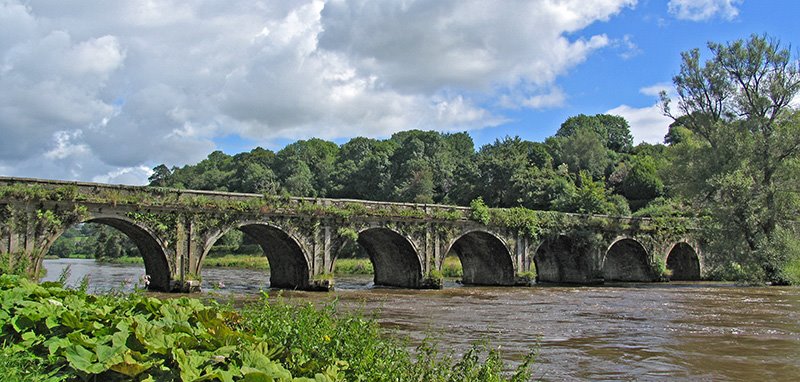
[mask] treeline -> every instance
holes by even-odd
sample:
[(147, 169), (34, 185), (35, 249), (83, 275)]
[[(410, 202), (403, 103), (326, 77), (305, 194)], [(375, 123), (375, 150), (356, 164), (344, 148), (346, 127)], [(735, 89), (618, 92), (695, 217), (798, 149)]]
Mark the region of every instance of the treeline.
[(399, 132), (384, 140), (357, 137), (341, 145), (315, 138), (292, 143), (276, 153), (259, 147), (233, 156), (216, 150), (198, 164), (169, 168), (164, 165), (156, 167), (150, 181), (153, 186), (225, 191), (282, 194), (297, 196), (363, 199), (372, 200), (467, 205), (480, 196), (489, 206), (500, 207), (522, 206), (533, 209), (626, 215), (665, 194), (659, 169), (668, 163), (665, 154), (666, 146), (641, 144), (634, 148), (628, 123), (621, 117), (601, 114), (593, 116), (579, 115), (566, 120), (556, 134), (543, 143), (526, 141), (518, 137), (506, 137), (476, 149), (468, 133), (444, 133), (414, 130)]
[(85, 223), (68, 230), (57, 239), (49, 249), (48, 255), (63, 258), (73, 257), (86, 258), (94, 258), (98, 260), (103, 260), (124, 257), (136, 257), (140, 256), (138, 249), (132, 241), (118, 230), (107, 225), (90, 223)]

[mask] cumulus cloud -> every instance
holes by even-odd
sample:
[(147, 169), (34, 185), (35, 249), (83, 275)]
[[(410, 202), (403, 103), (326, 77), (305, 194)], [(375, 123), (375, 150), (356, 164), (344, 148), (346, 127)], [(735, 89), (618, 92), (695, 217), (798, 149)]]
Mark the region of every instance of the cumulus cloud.
[(502, 113), (508, 108), (544, 108), (561, 106), (566, 98), (556, 81), (595, 51), (612, 43), (604, 34), (582, 36), (579, 32), (594, 22), (609, 19), (636, 0), (509, 1), (500, 6), (476, 0), (404, 1), (319, 0), (209, 3), (201, 1), (89, 1), (70, 3), (39, 0), (0, 0), (0, 131), (0, 170), (2, 174), (134, 183), (145, 183), (150, 167), (163, 162), (170, 166), (196, 162), (214, 149), (217, 137), (237, 135), (261, 144), (313, 136), (331, 139), (358, 135), (383, 136), (411, 127), (446, 131), (483, 128), (507, 122)]
[[(659, 102), (656, 102), (652, 105), (639, 108), (623, 104), (607, 111), (606, 114), (617, 115), (624, 117), (629, 123), (635, 143), (645, 142), (654, 144), (659, 143), (663, 143), (664, 137), (668, 132), (672, 119), (664, 115)], [(669, 94), (674, 94), (674, 88), (668, 83), (660, 83), (640, 89), (641, 94), (658, 97), (663, 90)]]
[(739, 12), (737, 6), (742, 0), (670, 0), (668, 4), (669, 13), (678, 19), (694, 21), (703, 21), (718, 17), (728, 20), (733, 20), (738, 16)]

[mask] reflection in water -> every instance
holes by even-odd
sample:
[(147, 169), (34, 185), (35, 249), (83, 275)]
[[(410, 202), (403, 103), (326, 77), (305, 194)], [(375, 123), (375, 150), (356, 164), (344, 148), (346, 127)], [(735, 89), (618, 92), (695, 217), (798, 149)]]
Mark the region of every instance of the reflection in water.
[[(518, 360), (530, 350), (539, 347), (536, 375), (543, 380), (649, 380), (658, 379), (699, 380), (758, 380), (793, 381), (800, 375), (800, 288), (747, 288), (705, 283), (629, 284), (601, 287), (544, 287), (522, 288), (461, 287), (449, 282), (444, 290), (411, 290), (372, 288), (370, 276), (337, 278), (337, 292), (329, 293), (283, 291), (281, 295), (294, 301), (324, 303), (336, 297), (343, 308), (378, 312), (376, 317), (384, 327), (415, 340), (434, 334), (443, 345), (463, 351), (474, 341), (489, 339), (508, 359)], [(143, 266), (99, 265), (90, 260), (53, 260), (44, 262), (49, 280), (57, 280), (62, 266), (71, 265), (71, 284), (75, 286), (83, 275), (90, 275), (90, 291), (118, 289), (123, 283), (129, 290), (144, 272)], [(259, 271), (207, 268), (203, 272), (203, 287), (207, 290), (221, 281), (226, 286), (216, 292), (251, 295), (268, 285), (268, 274)]]

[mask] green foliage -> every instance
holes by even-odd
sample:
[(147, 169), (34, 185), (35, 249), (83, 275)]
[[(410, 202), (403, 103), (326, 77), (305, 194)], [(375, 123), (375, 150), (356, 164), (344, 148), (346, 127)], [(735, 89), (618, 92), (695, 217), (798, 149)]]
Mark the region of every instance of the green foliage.
[(486, 205), (481, 197), (475, 199), (470, 202), (470, 206), (472, 210), (471, 215), (472, 219), (486, 225), (489, 223), (490, 217), (489, 209)]
[(604, 184), (599, 181), (594, 181), (588, 172), (581, 171), (577, 180), (577, 186), (573, 187), (567, 186), (563, 193), (553, 201), (553, 209), (566, 212), (574, 212), (586, 214), (604, 214), (620, 216), (628, 216), (630, 212), (627, 202), (624, 198), (620, 198), (610, 195)]
[(355, 229), (344, 227), (342, 227), (337, 230), (337, 234), (341, 237), (353, 242), (355, 242), (358, 240), (359, 234)]
[(227, 267), (240, 268), (264, 270), (269, 270), (270, 266), (267, 257), (263, 255), (257, 256), (235, 255), (225, 255), (227, 256), (211, 257), (204, 258), (203, 265), (206, 267)]
[(58, 370), (47, 371), (47, 361), (28, 351), (24, 350), (13, 349), (10, 347), (3, 346), (0, 350), (0, 374), (3, 380), (9, 382), (53, 382), (64, 381), (67, 377), (63, 375), (58, 375)]
[(334, 274), (341, 275), (367, 275), (374, 274), (373, 263), (368, 259), (352, 259), (338, 258), (334, 265)]
[(643, 201), (650, 201), (662, 195), (664, 190), (663, 183), (657, 173), (657, 167), (655, 161), (651, 156), (646, 155), (644, 156), (637, 156), (634, 160), (632, 167), (626, 175), (621, 185), (621, 194), (630, 200)]
[[(753, 35), (747, 41), (739, 40), (727, 44), (709, 43), (708, 47), (713, 57), (702, 63), (697, 49), (684, 53), (680, 72), (674, 79), (678, 94), (676, 123), (686, 129), (670, 136), (670, 167), (665, 178), (670, 180), (667, 186), (692, 203), (694, 208), (707, 214), (710, 218), (703, 232), (709, 240), (709, 258), (705, 265), (728, 274), (742, 274), (754, 281), (784, 282), (781, 272), (787, 258), (776, 253), (774, 247), (780, 243), (781, 224), (796, 218), (800, 210), (800, 203), (792, 191), (799, 188), (800, 168), (796, 164), (800, 158), (800, 114), (789, 104), (800, 91), (800, 70), (797, 59), (791, 56), (789, 49), (766, 37)], [(664, 96), (664, 108), (670, 114), (670, 100)]]
[(604, 146), (609, 149), (618, 152), (626, 152), (631, 151), (633, 140), (628, 123), (625, 119), (619, 116), (603, 114), (592, 116), (581, 114), (569, 118), (562, 124), (556, 134), (557, 137), (569, 137), (578, 134), (582, 131), (590, 131), (596, 135)]
[(29, 352), (41, 360), (44, 373), (67, 378), (114, 380), (193, 380), (200, 377), (221, 380), (241, 379), (255, 373), (270, 373), (273, 377), (290, 376), (278, 361), (268, 358), (275, 352), (265, 342), (254, 336), (236, 331), (234, 325), (239, 317), (235, 312), (201, 304), (198, 300), (183, 298), (162, 301), (136, 294), (124, 297), (87, 295), (80, 291), (70, 291), (53, 284), (37, 285), (3, 275), (0, 279), (0, 313), (0, 327), (7, 342), (4, 350), (11, 353)]
[(30, 258), (25, 253), (19, 252), (0, 252), (0, 275), (4, 274), (21, 276), (26, 277), (31, 277), (29, 268), (31, 263)]
[(441, 289), (443, 285), (444, 279), (444, 274), (440, 271), (435, 269), (431, 269), (423, 278), (422, 283), (423, 287), (427, 288), (436, 289)]
[(444, 260), (442, 266), (442, 276), (449, 278), (459, 278), (463, 276), (463, 269), (460, 261), (457, 256), (447, 256)]
[(334, 304), (328, 305), (319, 310), (310, 305), (299, 307), (282, 303), (272, 303), (267, 299), (238, 311), (215, 303), (205, 304), (195, 299), (184, 298), (161, 300), (139, 294), (92, 296), (78, 290), (67, 290), (54, 283), (39, 285), (5, 274), (0, 279), (0, 327), (3, 337), (0, 365), (5, 380), (36, 381), (93, 380), (142, 381), (149, 380), (292, 381), (523, 381), (529, 377), (529, 360), (509, 378), (503, 376), (503, 364), (498, 353), (480, 345), (458, 360), (440, 354), (427, 341), (413, 357), (401, 343), (382, 337), (377, 322), (354, 315), (339, 313)]
[(655, 199), (643, 208), (637, 211), (632, 215), (635, 217), (689, 217), (694, 216), (696, 211), (692, 211), (680, 200), (676, 198), (667, 198), (661, 197)]
[(607, 170), (613, 163), (612, 153), (603, 144), (601, 137), (591, 130), (587, 129), (579, 129), (574, 134), (567, 136), (558, 136), (547, 139), (546, 143), (550, 149), (555, 163), (562, 163), (567, 165), (570, 173), (576, 174), (583, 171), (589, 173), (593, 179), (602, 179)]
[(800, 257), (796, 256), (792, 256), (785, 264), (782, 270), (783, 276), (790, 284), (795, 285), (800, 285)]
[(521, 284), (528, 285), (533, 284), (536, 280), (537, 273), (536, 272), (535, 267), (529, 271), (518, 272), (515, 277), (516, 284)]
[(390, 159), (396, 147), (393, 142), (383, 141), (361, 137), (356, 137), (341, 146), (334, 165), (333, 181), (331, 197), (379, 200), (388, 200), (391, 180)]
[(666, 280), (672, 275), (672, 271), (668, 268), (665, 260), (659, 257), (655, 258), (655, 269), (657, 274), (661, 279)]

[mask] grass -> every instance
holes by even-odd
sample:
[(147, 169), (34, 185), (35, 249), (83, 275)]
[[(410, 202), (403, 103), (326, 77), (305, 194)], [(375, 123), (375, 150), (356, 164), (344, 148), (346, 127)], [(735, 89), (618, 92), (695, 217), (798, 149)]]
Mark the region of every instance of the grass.
[[(92, 255), (88, 254), (83, 254), (77, 253), (75, 254), (71, 254), (68, 256), (62, 258), (73, 259), (90, 259), (94, 258)], [(63, 257), (60, 257), (52, 255), (46, 255), (43, 259), (52, 260), (60, 259)]]
[(374, 274), (374, 271), (372, 263), (369, 259), (346, 259), (337, 259), (334, 265), (334, 274), (341, 275), (367, 275)]
[(453, 278), (459, 278), (463, 277), (463, 271), (461, 263), (457, 256), (447, 256), (444, 260), (442, 268), (442, 273), (444, 277)]
[(530, 379), (531, 355), (515, 370), (510, 370), (503, 362), (499, 351), (485, 344), (476, 345), (460, 357), (454, 357), (451, 351), (440, 351), (434, 343), (426, 341), (414, 351), (408, 351), (405, 342), (385, 336), (376, 321), (356, 313), (339, 311), (333, 302), (318, 308), (310, 304), (298, 306), (271, 299), (264, 294), (261, 300), (238, 309), (212, 300), (207, 302), (187, 297), (160, 300), (137, 292), (130, 294), (89, 295), (82, 290), (69, 290), (56, 283), (36, 284), (18, 277), (3, 274), (0, 278), (0, 374), (8, 381), (57, 381), (68, 380), (101, 381), (290, 381), (294, 382), (337, 381), (427, 381), (436, 382), (507, 381), (522, 382)]
[[(269, 270), (269, 264), (266, 256), (260, 255), (256, 256), (242, 255), (227, 255), (216, 257), (205, 257), (203, 267), (224, 267), (263, 270)], [(336, 260), (334, 267), (334, 275), (367, 275), (374, 274), (372, 262), (368, 259), (346, 259), (342, 258)], [(457, 256), (448, 256), (443, 263), (442, 273), (444, 277), (453, 278), (460, 278), (463, 274), (460, 261)], [(116, 264), (143, 264), (143, 259), (140, 257), (119, 257), (121, 258), (105, 259), (101, 261)]]
[(800, 256), (790, 259), (785, 266), (783, 272), (784, 276), (790, 284), (795, 285), (800, 285)]
[(267, 257), (263, 255), (258, 256), (224, 255), (226, 256), (214, 257), (208, 257), (203, 260), (203, 266), (212, 267), (242, 268), (260, 270), (269, 270), (270, 268)]

